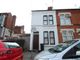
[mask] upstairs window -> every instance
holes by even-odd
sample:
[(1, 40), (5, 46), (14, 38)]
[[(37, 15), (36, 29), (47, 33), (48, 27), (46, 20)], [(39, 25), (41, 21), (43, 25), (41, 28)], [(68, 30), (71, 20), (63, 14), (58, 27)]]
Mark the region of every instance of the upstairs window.
[(60, 24), (63, 25), (71, 25), (71, 23), (70, 14), (67, 14), (63, 13), (65, 14), (60, 14)]
[(49, 24), (52, 25), (53, 23), (53, 15), (49, 15)]
[(43, 24), (46, 25), (53, 25), (53, 15), (44, 15), (43, 18)]
[(43, 23), (44, 25), (48, 25), (48, 19), (47, 15), (44, 15), (43, 18)]

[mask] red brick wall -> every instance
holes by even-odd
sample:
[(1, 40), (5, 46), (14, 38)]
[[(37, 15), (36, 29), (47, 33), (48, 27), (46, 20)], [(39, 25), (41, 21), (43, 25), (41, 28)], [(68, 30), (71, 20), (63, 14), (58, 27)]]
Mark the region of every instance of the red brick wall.
[[(57, 27), (58, 25), (57, 29), (58, 27), (58, 32), (59, 42), (60, 42), (64, 41), (62, 39), (62, 35), (60, 31), (60, 29), (74, 29), (75, 30), (74, 34), (74, 38), (78, 38), (79, 37), (76, 31), (77, 28), (80, 28), (80, 10), (78, 9), (66, 9), (64, 10), (57, 10), (56, 14), (58, 15), (56, 15), (57, 19)], [(60, 17), (59, 19), (58, 13), (60, 13), (61, 12), (70, 12), (71, 14), (71, 22), (73, 25), (69, 26), (71, 25), (67, 26), (60, 26)]]
[(6, 19), (5, 22), (5, 27), (11, 29), (12, 20), (12, 16), (11, 13), (7, 13)]
[(15, 14), (13, 17), (12, 15), (12, 28), (10, 29), (14, 30), (15, 26), (16, 18)]
[(1, 14), (6, 16), (4, 24), (5, 27), (9, 29), (13, 29), (14, 25), (15, 27), (16, 16), (14, 15), (13, 17), (11, 13), (0, 13)]
[(14, 30), (14, 34), (21, 34), (21, 27), (19, 26), (15, 26)]

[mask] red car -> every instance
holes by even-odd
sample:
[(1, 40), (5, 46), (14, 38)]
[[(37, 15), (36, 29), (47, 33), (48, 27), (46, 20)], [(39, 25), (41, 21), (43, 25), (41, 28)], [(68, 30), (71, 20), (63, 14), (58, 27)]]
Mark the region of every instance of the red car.
[(4, 42), (0, 41), (0, 60), (23, 60), (23, 53), (22, 49), (17, 43), (13, 42)]

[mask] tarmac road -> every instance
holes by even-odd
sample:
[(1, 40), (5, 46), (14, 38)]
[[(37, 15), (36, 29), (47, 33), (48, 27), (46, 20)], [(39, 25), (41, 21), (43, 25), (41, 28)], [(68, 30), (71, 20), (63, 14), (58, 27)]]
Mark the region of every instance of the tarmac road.
[(39, 53), (37, 52), (24, 52), (23, 55), (23, 60), (34, 60), (34, 57)]

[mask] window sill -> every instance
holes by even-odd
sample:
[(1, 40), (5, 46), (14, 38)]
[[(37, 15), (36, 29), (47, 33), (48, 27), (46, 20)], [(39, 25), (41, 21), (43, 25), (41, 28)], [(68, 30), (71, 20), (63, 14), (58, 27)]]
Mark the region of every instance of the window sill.
[(47, 47), (51, 46), (55, 46), (55, 44), (53, 45), (43, 45)]
[(72, 26), (74, 24), (61, 24), (61, 26)]
[(43, 25), (43, 27), (47, 27), (45, 26), (49, 27), (57, 26), (53, 24), (51, 24), (53, 25)]

